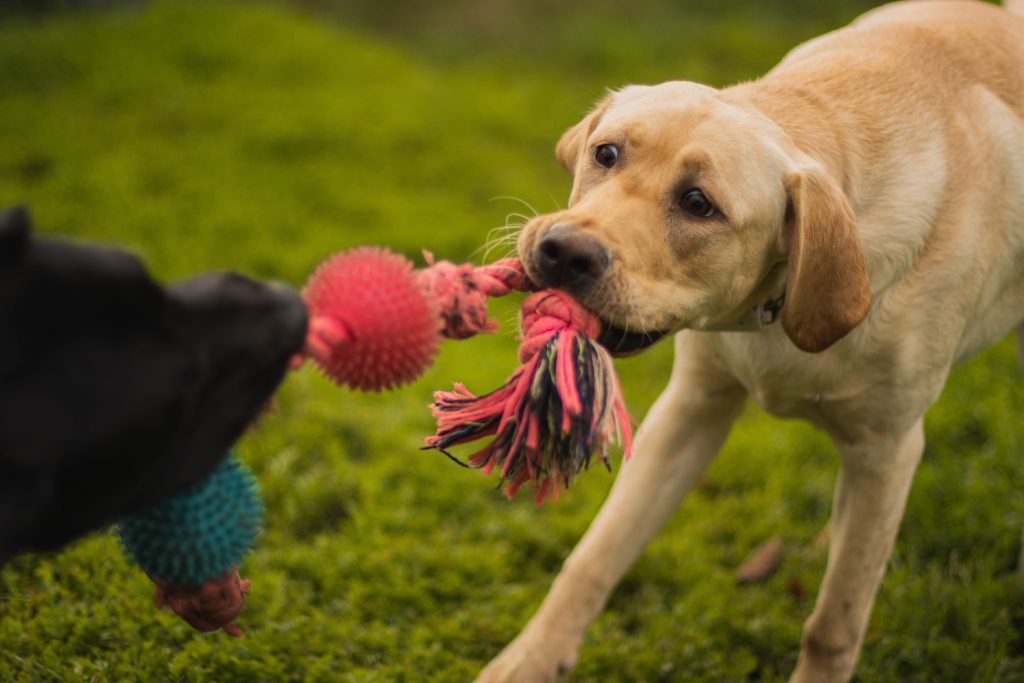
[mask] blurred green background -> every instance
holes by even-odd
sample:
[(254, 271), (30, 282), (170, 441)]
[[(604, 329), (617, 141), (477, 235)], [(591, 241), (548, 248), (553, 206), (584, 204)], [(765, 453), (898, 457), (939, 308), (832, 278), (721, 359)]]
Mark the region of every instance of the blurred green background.
[[(570, 181), (552, 157), (554, 142), (609, 86), (683, 78), (722, 85), (758, 76), (798, 42), (846, 23), (870, 5), (864, 2), (551, 0), (208, 2), (40, 2), (0, 0), (0, 205), (27, 203), (41, 232), (120, 245), (138, 252), (165, 281), (209, 269), (230, 269), (299, 286), (316, 263), (338, 249), (361, 243), (385, 244), (417, 258), (423, 247), (449, 259), (481, 258), (491, 231), (564, 204)], [(504, 328), (497, 336), (448, 345), (434, 369), (413, 386), (382, 396), (339, 391), (307, 368), (291, 375), (279, 394), (278, 407), (239, 447), (260, 478), (268, 508), (268, 530), (243, 571), (255, 580), (239, 639), (199, 634), (152, 604), (150, 582), (127, 562), (109, 533), (96, 533), (54, 556), (22, 556), (0, 572), (0, 681), (468, 681), (526, 622), (614, 479), (597, 467), (557, 502), (538, 509), (527, 495), (508, 503), (490, 480), (417, 448), (432, 425), (425, 406), (433, 389), (458, 381), (482, 390), (499, 384), (514, 365), (514, 301), (494, 308)], [(824, 568), (825, 552), (816, 539), (828, 516), (837, 458), (826, 440), (803, 425), (772, 420), (750, 407), (701, 486), (614, 593), (608, 609), (589, 631), (572, 681), (785, 681)], [(1022, 391), (1011, 339), (958, 370), (927, 421), (929, 444), (871, 624), (857, 681), (1024, 681), (1024, 594), (1015, 570), (1022, 525)], [(618, 364), (632, 412), (640, 418), (665, 381), (671, 349), (664, 345)], [(772, 535), (782, 535), (787, 553), (780, 571), (762, 586), (736, 586), (732, 572), (752, 548)]]

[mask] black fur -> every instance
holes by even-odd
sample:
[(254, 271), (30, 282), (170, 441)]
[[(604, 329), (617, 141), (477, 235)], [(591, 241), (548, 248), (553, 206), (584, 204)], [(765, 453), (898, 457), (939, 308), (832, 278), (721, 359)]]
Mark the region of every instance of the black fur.
[(165, 288), (153, 281), (138, 258), (122, 251), (32, 237), (27, 212), (19, 207), (0, 213), (0, 565), (21, 550), (55, 550), (78, 536), (188, 487), (214, 468), (273, 393), (286, 372), (288, 360), (302, 345), (306, 328), (306, 310), (298, 296), (287, 288), (259, 283), (231, 273), (206, 274)]

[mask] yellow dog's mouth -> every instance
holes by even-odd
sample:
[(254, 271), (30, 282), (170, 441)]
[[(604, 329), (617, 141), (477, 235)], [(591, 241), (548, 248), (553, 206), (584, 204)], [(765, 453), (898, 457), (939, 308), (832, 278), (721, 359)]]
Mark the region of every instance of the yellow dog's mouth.
[(628, 356), (639, 352), (649, 347), (664, 337), (666, 332), (658, 330), (647, 332), (639, 332), (627, 330), (613, 325), (602, 320), (602, 329), (596, 340), (615, 356)]

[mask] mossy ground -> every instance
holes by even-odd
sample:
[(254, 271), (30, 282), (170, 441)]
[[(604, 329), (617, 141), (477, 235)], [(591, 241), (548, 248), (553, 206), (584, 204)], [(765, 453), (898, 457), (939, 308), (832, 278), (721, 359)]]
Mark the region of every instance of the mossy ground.
[[(309, 0), (291, 3), (123, 3), (113, 10), (18, 15), (0, 19), (0, 204), (27, 203), (42, 232), (117, 244), (136, 250), (165, 281), (219, 267), (299, 285), (315, 263), (338, 249), (361, 243), (384, 244), (416, 256), (423, 247), (452, 260), (478, 256), (491, 228), (505, 224), (509, 214), (548, 210), (564, 202), (569, 182), (550, 154), (556, 139), (609, 86), (684, 77), (720, 85), (761, 74), (795, 43), (847, 21), (862, 8), (836, 2), (682, 3), (461, 1), (435, 3)], [(268, 509), (268, 530), (243, 571), (255, 580), (240, 639), (198, 634), (152, 604), (150, 583), (124, 557), (110, 533), (96, 533), (54, 556), (23, 555), (0, 572), (0, 679), (22, 681), (467, 681), (519, 631), (599, 505), (614, 477), (596, 467), (555, 504), (535, 508), (528, 494), (508, 503), (489, 480), (418, 448), (432, 424), (425, 408), (431, 389), (459, 380), (474, 388), (494, 387), (514, 365), (513, 301), (496, 306), (504, 333), (448, 346), (434, 369), (416, 385), (382, 396), (339, 391), (307, 368), (290, 376), (278, 395), (278, 407), (238, 448), (260, 479)], [(782, 681), (794, 663), (803, 619), (810, 611), (826, 557), (814, 541), (827, 520), (837, 463), (829, 442), (804, 425), (775, 421), (750, 407), (699, 488), (624, 580), (587, 636), (573, 681)], [(1024, 397), (1012, 341), (1008, 339), (957, 371), (927, 421), (929, 444), (869, 630), (858, 681), (1024, 681), (1024, 593), (1016, 574), (1024, 485), (1020, 410)], [(642, 416), (665, 380), (671, 349), (665, 345), (618, 364), (632, 412)], [(788, 549), (781, 571), (762, 586), (738, 587), (732, 572), (753, 546), (778, 533)]]

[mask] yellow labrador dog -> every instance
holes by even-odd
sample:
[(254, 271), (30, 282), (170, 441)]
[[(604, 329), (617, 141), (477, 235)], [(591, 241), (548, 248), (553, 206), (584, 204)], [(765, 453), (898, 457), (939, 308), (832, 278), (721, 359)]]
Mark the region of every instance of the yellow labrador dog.
[(586, 625), (600, 612), (612, 589), (696, 482), (725, 439), (748, 394), (773, 415), (805, 418), (830, 435), (841, 457), (827, 570), (805, 630), (793, 682), (847, 681), (851, 676), (924, 442), (922, 416), (939, 395), (952, 366), (991, 344), (1024, 321), (1024, 10), (961, 0), (903, 2), (871, 11), (848, 27), (799, 46), (762, 79), (719, 90), (686, 81), (624, 88), (611, 94), (557, 143), (557, 156), (575, 177), (568, 209), (534, 218), (520, 234), (518, 252), (536, 282), (569, 290), (602, 316), (608, 327), (604, 342), (629, 353), (676, 331), (676, 359), (669, 384), (638, 430), (634, 457), (623, 465), (608, 499), (524, 631), (482, 672), (478, 682), (549, 682), (574, 665)]

